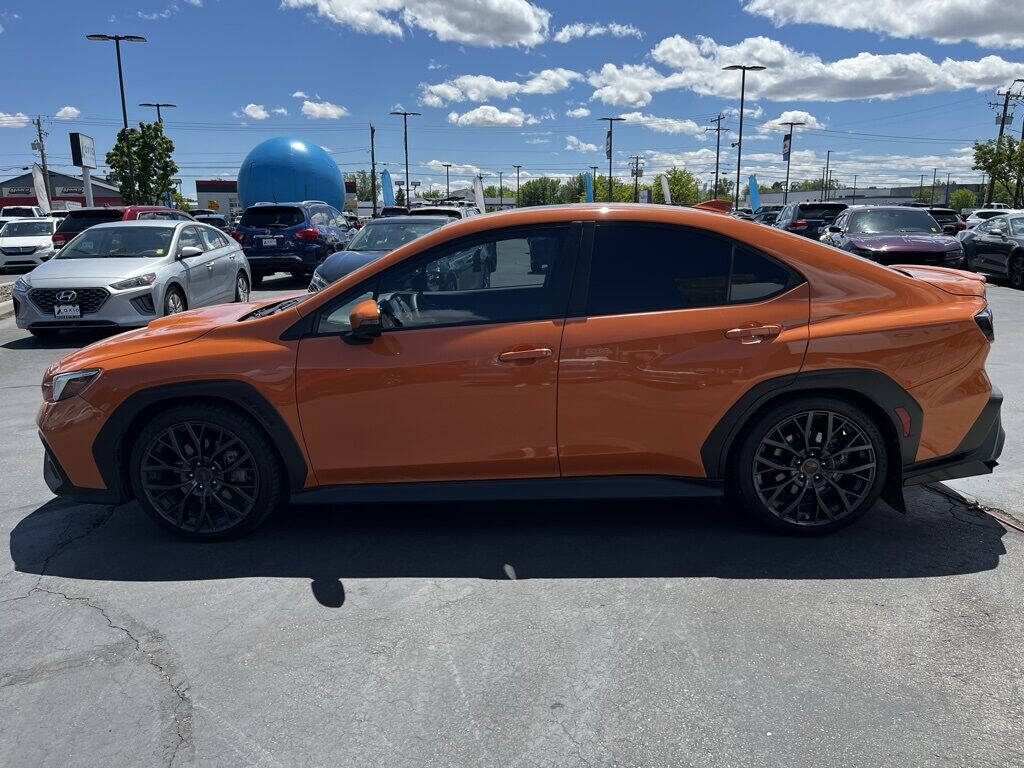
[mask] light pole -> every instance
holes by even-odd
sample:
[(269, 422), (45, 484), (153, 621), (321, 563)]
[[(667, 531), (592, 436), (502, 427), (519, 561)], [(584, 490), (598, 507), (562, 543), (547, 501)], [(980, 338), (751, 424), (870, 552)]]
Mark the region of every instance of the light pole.
[(788, 192), (790, 180), (790, 170), (792, 151), (792, 141), (795, 127), (805, 125), (805, 122), (788, 121), (778, 124), (789, 126), (789, 138), (790, 136), (789, 151), (787, 154), (787, 162), (786, 179), (784, 189), (783, 205), (787, 204), (788, 196)]
[(824, 201), (829, 199), (829, 187), (831, 171), (830, 166), (830, 160), (831, 150), (827, 150), (825, 173), (823, 185), (822, 200)]
[(723, 68), (724, 71), (741, 71), (741, 97), (739, 115), (739, 132), (737, 144), (737, 166), (735, 200), (735, 209), (739, 210), (739, 204), (742, 143), (743, 133), (744, 108), (745, 100), (745, 80), (747, 71), (762, 71), (766, 67), (759, 65), (730, 65)]
[(522, 166), (517, 164), (513, 166), (516, 170), (516, 207), (519, 208), (520, 206), (520, 171)]
[(502, 183), (503, 171), (498, 171), (499, 179), (499, 183), (498, 187), (499, 191), (499, 211), (503, 210), (503, 190)]
[(721, 133), (724, 129), (720, 126), (724, 117), (721, 113), (715, 118), (710, 121), (716, 123), (716, 128), (707, 127), (704, 132), (716, 132), (716, 155), (715, 170), (714, 185), (712, 197), (716, 199), (719, 185), (719, 171), (720, 149), (720, 141)]
[(122, 114), (127, 150), (129, 185), (129, 203), (134, 203), (134, 192), (135, 188), (134, 167), (131, 150), (131, 140), (128, 128), (120, 45), (121, 41), (130, 42), (147, 42), (147, 38), (139, 35), (120, 35), (92, 34), (86, 36), (87, 40), (108, 42), (112, 40), (115, 44)]
[(166, 103), (139, 103), (138, 106), (143, 107), (151, 107), (156, 108), (157, 118), (158, 123), (162, 124), (162, 117), (161, 108), (175, 108), (176, 104)]
[[(399, 115), (403, 117), (403, 130), (404, 144), (405, 166), (405, 184), (407, 191), (410, 187), (409, 182), (408, 139), (407, 122), (408, 116), (418, 116), (422, 113), (405, 111), (392, 111), (390, 115)], [(406, 203), (408, 208), (409, 201), (408, 194)]]
[(608, 130), (606, 140), (606, 151), (608, 162), (608, 184), (609, 186), (607, 198), (608, 203), (613, 201), (612, 165), (613, 145), (613, 122), (624, 121), (623, 117), (601, 117), (598, 121), (608, 121)]
[(445, 167), (446, 175), (446, 199), (450, 197), (450, 179), (449, 174), (452, 163), (442, 163), (443, 167)]

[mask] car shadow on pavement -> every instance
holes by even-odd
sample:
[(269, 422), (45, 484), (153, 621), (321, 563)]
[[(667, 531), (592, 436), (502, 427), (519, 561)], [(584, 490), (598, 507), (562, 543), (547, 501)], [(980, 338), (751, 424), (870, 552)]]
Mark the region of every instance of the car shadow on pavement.
[(768, 532), (722, 504), (643, 501), (357, 505), (333, 507), (291, 507), (242, 540), (205, 544), (183, 540), (153, 524), (134, 503), (115, 508), (52, 500), (22, 519), (11, 533), (10, 549), (17, 571), (69, 578), (116, 581), (180, 581), (253, 577), (294, 577), (310, 579), (313, 594), (322, 605), (337, 607), (344, 602), (343, 580), (359, 578), (578, 578), (715, 577), (737, 579), (860, 579), (936, 577), (995, 569), (1005, 551), (1002, 539), (1007, 530), (983, 512), (925, 489), (913, 489), (907, 492), (909, 514), (898, 514), (882, 504), (855, 525), (826, 537), (794, 537)]

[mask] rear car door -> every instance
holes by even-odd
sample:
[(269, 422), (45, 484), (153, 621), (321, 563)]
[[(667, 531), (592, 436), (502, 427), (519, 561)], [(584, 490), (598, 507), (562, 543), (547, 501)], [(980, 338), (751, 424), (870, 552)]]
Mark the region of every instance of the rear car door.
[(729, 408), (751, 387), (769, 378), (785, 383), (798, 373), (808, 343), (809, 289), (802, 277), (782, 263), (749, 247), (705, 230), (643, 223), (604, 223), (596, 226), (591, 260), (584, 250), (576, 273), (590, 275), (584, 285), (576, 284), (563, 336), (558, 381), (558, 436), (561, 473), (566, 476), (621, 475), (706, 476), (700, 450), (705, 439)]
[[(304, 440), (320, 484), (472, 480), (559, 476), (556, 446), (556, 381), (560, 339), (579, 236), (580, 225), (553, 225), (492, 230), (440, 245), (350, 289), (318, 315), (313, 333), (300, 340), (297, 359), (296, 392)], [(492, 250), (497, 257), (485, 287), (454, 288), (442, 278), (446, 263), (470, 261), (480, 251)], [(373, 297), (381, 308), (384, 332), (369, 343), (355, 345), (345, 339), (352, 306)], [(558, 256), (544, 274), (530, 272), (530, 250), (555, 244)], [(474, 265), (483, 271), (488, 265), (480, 259)]]
[[(213, 254), (209, 252), (197, 225), (183, 226), (179, 234), (177, 249), (179, 261), (185, 272), (188, 307), (192, 308), (214, 303), (215, 292)], [(187, 257), (180, 257), (182, 250), (187, 247), (199, 248), (202, 252), (198, 255)]]

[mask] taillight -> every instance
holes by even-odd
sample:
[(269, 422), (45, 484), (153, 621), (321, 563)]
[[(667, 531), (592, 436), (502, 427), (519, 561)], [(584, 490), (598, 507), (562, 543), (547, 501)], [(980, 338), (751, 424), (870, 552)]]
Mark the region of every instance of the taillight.
[(54, 233), (51, 237), (52, 242), (55, 248), (59, 248), (63, 246), (66, 242), (68, 238), (65, 233)]
[(804, 230), (808, 228), (808, 221), (801, 219), (796, 219), (787, 224), (786, 228), (790, 230)]
[(994, 326), (994, 317), (991, 307), (987, 306), (975, 315), (974, 318), (979, 328), (990, 342), (994, 342), (995, 337)]
[(244, 234), (238, 231), (232, 231), (230, 234), (235, 240), (241, 244), (244, 238)]
[(300, 230), (294, 235), (301, 240), (315, 240), (320, 237), (320, 233), (317, 227), (313, 227)]

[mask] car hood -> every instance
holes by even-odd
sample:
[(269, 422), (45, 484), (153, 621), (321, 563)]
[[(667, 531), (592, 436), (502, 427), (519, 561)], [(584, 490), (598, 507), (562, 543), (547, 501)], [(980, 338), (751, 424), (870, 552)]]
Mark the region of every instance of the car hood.
[(259, 305), (271, 301), (255, 304), (230, 303), (211, 306), (172, 315), (154, 320), (144, 328), (124, 332), (89, 345), (65, 357), (51, 367), (51, 373), (94, 367), (102, 367), (103, 362), (111, 359), (173, 346), (192, 341), (223, 324), (233, 322)]
[(33, 287), (60, 287), (67, 286), (69, 280), (79, 280), (90, 281), (100, 284), (154, 271), (165, 263), (162, 258), (98, 258), (94, 259), (62, 258), (56, 257), (35, 268), (27, 277)]
[(902, 251), (915, 252), (930, 251), (939, 252), (944, 251), (958, 244), (957, 238), (953, 236), (921, 233), (886, 233), (884, 234), (869, 234), (849, 235), (849, 241), (855, 247), (865, 249), (890, 252), (898, 252)]
[(47, 235), (41, 236), (26, 236), (18, 237), (14, 236), (6, 237), (0, 237), (0, 247), (10, 248), (47, 246), (52, 244), (51, 236)]
[(375, 251), (353, 251), (343, 250), (334, 253), (327, 257), (317, 270), (321, 277), (329, 282), (333, 282), (363, 266), (377, 260), (390, 252), (385, 250)]

